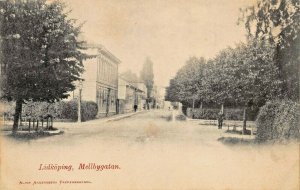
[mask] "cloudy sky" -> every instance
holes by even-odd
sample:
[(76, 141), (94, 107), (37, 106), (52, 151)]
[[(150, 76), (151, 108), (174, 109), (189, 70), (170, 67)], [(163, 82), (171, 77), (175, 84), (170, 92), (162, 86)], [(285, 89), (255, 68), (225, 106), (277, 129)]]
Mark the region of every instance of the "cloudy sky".
[(254, 4), (254, 0), (150, 0), (64, 0), (67, 4), (69, 8), (73, 10), (70, 16), (77, 19), (81, 22), (86, 21), (83, 30), (85, 39), (89, 42), (102, 44), (122, 61), (120, 68), (120, 72), (125, 71), (129, 69), (138, 74), (147, 56), (151, 58), (154, 64), (155, 84), (162, 86), (167, 86), (171, 77), (175, 76), (177, 70), (184, 65), (186, 60), (192, 56), (211, 58), (220, 50), (229, 46), (234, 46), (237, 42), (245, 40), (245, 31), (243, 27), (236, 24), (239, 13), (239, 8)]

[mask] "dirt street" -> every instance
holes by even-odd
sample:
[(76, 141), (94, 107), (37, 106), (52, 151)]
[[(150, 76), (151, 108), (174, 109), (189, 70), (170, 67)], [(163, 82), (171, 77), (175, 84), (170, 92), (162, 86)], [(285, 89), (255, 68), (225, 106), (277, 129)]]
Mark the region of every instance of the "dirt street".
[[(1, 152), (5, 152), (6, 156), (1, 154), (1, 169), (6, 174), (2, 179), (6, 184), (2, 184), (3, 190), (22, 189), (96, 189), (213, 189), (291, 189), (297, 189), (299, 181), (299, 145), (295, 144), (283, 145), (269, 145), (239, 144), (231, 145), (221, 143), (218, 139), (225, 136), (225, 129), (219, 131), (216, 126), (208, 126), (200, 125), (196, 122), (186, 121), (171, 121), (171, 111), (161, 110), (156, 110), (137, 114), (131, 117), (116, 121), (102, 122), (95, 120), (79, 124), (59, 124), (55, 126), (65, 131), (64, 135), (60, 135), (32, 140), (17, 140), (5, 135), (1, 135)], [(85, 181), (85, 183), (69, 184), (62, 181)], [(50, 182), (55, 183), (51, 185), (43, 185), (42, 182)], [(97, 164), (103, 168), (97, 171)], [(4, 177), (9, 177), (8, 181)], [(59, 165), (62, 169), (58, 170)]]

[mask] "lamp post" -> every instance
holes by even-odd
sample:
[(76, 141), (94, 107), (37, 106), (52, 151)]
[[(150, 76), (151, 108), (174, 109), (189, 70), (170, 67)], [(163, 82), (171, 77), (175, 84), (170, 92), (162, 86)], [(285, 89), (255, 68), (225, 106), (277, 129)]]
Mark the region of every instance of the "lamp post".
[(81, 123), (82, 119), (81, 121), (81, 103), (82, 89), (82, 82), (80, 79), (78, 87), (79, 91), (78, 98), (78, 123)]

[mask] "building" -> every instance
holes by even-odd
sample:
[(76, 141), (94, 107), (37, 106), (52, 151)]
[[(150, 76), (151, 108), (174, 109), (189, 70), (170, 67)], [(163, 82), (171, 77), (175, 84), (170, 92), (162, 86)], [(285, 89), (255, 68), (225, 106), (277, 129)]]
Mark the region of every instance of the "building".
[(151, 97), (153, 98), (153, 102), (150, 103), (150, 107), (155, 108), (164, 108), (165, 106), (164, 104), (165, 100), (165, 96), (166, 88), (161, 86), (154, 85), (152, 90), (151, 93)]
[(117, 113), (117, 107), (118, 85), (118, 65), (119, 65), (121, 61), (111, 53), (102, 46), (97, 45), (99, 46), (96, 46), (98, 50), (97, 61), (97, 67), (96, 98), (96, 102), (98, 106), (98, 116), (104, 116), (113, 115)]
[(138, 104), (137, 102), (138, 108), (139, 110), (146, 109), (146, 104), (147, 94), (147, 90), (146, 85), (142, 82), (134, 82), (133, 85), (138, 89), (137, 92), (137, 96)]
[(3, 49), (2, 51), (2, 39), (0, 35), (0, 99), (2, 98), (3, 94), (3, 84), (4, 70), (5, 70), (4, 66), (5, 66), (3, 62), (3, 58), (2, 53)]
[(85, 71), (82, 76), (83, 80), (82, 85), (78, 85), (78, 88), (71, 94), (71, 98), (77, 98), (79, 93), (78, 92), (80, 87), (82, 89), (81, 98), (83, 100), (96, 102), (98, 106), (98, 117), (104, 117), (112, 115), (117, 114), (117, 107), (118, 85), (118, 66), (121, 61), (109, 51), (101, 45), (95, 44), (88, 44), (87, 47), (88, 48), (85, 53), (96, 56), (94, 58), (88, 59), (83, 61)]
[(137, 106), (137, 110), (141, 110), (145, 108), (146, 98), (146, 88), (144, 84), (142, 83), (132, 83), (121, 77), (119, 77), (118, 82), (118, 113), (124, 113), (133, 112), (135, 104)]

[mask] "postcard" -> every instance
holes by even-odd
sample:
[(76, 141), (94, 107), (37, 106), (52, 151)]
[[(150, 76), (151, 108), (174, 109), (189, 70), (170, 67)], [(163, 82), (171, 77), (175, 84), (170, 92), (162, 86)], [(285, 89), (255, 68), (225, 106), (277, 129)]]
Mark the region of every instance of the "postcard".
[(300, 41), (300, 3), (293, 0), (120, 0), (0, 0), (0, 113), (0, 190), (7, 190), (110, 190), (191, 190), (295, 190), (299, 189), (300, 171), (299, 159), (300, 115), (300, 57), (299, 53)]

